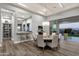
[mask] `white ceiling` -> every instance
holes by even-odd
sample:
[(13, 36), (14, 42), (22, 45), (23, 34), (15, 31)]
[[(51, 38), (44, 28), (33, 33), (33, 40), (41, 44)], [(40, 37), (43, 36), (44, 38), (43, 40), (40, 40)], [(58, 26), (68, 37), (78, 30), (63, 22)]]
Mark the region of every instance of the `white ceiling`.
[(18, 6), (30, 11), (34, 13), (35, 13), (45, 16), (53, 15), (57, 13), (62, 12), (68, 10), (72, 8), (78, 7), (79, 5), (78, 3), (18, 3), (15, 5), (19, 5)]

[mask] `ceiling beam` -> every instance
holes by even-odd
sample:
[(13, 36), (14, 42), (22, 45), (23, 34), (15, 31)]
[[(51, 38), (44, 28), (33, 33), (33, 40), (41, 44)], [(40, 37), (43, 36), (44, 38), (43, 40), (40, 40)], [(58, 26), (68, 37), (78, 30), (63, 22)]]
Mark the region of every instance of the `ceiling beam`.
[(54, 14), (48, 15), (48, 17), (51, 16), (62, 13), (66, 11), (68, 11), (79, 7), (79, 6), (75, 6), (73, 7), (72, 7), (68, 9), (63, 10)]
[(16, 3), (9, 3), (9, 5), (11, 5), (21, 9), (29, 12), (35, 14), (45, 17), (45, 15), (35, 12), (33, 12), (33, 11), (26, 8)]
[[(48, 15), (45, 16), (49, 16), (53, 15), (52, 11), (54, 10), (51, 8), (56, 8), (54, 7), (50, 8), (47, 6), (48, 7), (41, 5), (43, 4), (38, 4), (45, 8), (47, 8), (47, 10), (48, 10), (52, 13)], [(58, 5), (63, 8), (65, 6), (62, 4), (57, 3)], [(61, 5), (62, 6), (60, 6), (60, 5)]]

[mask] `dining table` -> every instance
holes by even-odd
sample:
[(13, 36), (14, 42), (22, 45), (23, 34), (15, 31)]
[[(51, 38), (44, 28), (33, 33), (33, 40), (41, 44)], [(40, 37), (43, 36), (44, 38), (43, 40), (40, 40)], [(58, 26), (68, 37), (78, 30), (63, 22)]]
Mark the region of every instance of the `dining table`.
[(52, 38), (48, 37), (44, 37), (43, 39), (46, 44), (47, 47), (47, 43), (51, 43), (52, 42)]

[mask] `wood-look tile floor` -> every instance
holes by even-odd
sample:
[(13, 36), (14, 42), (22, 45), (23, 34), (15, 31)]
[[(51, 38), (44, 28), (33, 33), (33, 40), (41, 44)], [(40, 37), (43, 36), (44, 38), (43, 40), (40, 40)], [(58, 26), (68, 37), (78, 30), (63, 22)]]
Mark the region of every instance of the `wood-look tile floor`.
[(66, 41), (62, 42), (61, 41), (60, 48), (57, 50), (49, 49), (45, 49), (44, 53), (43, 55), (43, 50), (40, 48), (36, 47), (33, 41), (25, 42), (20, 43), (16, 44), (15, 44), (10, 40), (5, 40), (3, 41), (3, 45), (4, 46), (0, 47), (0, 55), (3, 56), (79, 56), (79, 43)]

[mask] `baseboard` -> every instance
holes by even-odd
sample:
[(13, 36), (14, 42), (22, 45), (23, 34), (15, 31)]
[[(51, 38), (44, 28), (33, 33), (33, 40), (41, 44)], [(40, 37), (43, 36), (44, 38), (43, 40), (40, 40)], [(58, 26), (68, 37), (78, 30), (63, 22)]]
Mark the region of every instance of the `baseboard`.
[(22, 41), (15, 41), (14, 44), (15, 44), (27, 41), (33, 41), (31, 40), (24, 40)]
[(19, 41), (14, 41), (14, 44), (19, 43), (21, 42)]

